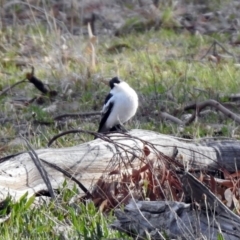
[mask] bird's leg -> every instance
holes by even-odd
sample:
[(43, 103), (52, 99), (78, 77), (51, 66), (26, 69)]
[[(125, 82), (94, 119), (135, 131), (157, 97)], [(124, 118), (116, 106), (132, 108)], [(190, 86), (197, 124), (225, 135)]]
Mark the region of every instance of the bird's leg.
[(124, 132), (122, 133), (127, 132), (128, 132), (123, 125), (119, 124), (118, 124), (114, 126), (110, 129), (110, 132)]
[(119, 125), (119, 130), (124, 133), (129, 131), (122, 125)]

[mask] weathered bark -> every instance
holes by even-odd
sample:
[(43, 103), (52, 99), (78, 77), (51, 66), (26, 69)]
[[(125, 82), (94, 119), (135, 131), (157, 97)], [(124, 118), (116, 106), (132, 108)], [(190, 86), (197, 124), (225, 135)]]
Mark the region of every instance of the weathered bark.
[(239, 239), (240, 225), (240, 217), (231, 212), (222, 202), (194, 177), (187, 173), (184, 177), (184, 183), (190, 191), (194, 201), (200, 203), (200, 205), (182, 203), (178, 202), (160, 201), (142, 201), (136, 202), (133, 200), (125, 207), (124, 211), (120, 210), (115, 210), (115, 214), (118, 218), (111, 226), (116, 229), (123, 231), (139, 239), (146, 237), (146, 235), (150, 235), (152, 239), (165, 239), (163, 235), (166, 234), (169, 238), (186, 239), (190, 240), (195, 239), (202, 239), (215, 240), (220, 239), (219, 234), (221, 233), (225, 240), (235, 240)]
[[(169, 136), (150, 131), (140, 130), (133, 130), (127, 134), (114, 134), (109, 138), (105, 138), (105, 141), (99, 139), (72, 147), (58, 149), (50, 148), (36, 150), (39, 159), (56, 165), (66, 171), (80, 181), (87, 189), (91, 190), (91, 187), (100, 179), (103, 174), (107, 173), (105, 170), (111, 166), (118, 164), (130, 169), (139, 165), (143, 152), (144, 147), (146, 144), (151, 152), (149, 158), (154, 159), (159, 158), (159, 154), (163, 154), (182, 164), (184, 168), (188, 169), (192, 168), (197, 169), (218, 169), (222, 166), (231, 171), (235, 171), (236, 167), (240, 170), (240, 145), (238, 141), (225, 141), (220, 144), (219, 142), (202, 142), (197, 143), (192, 141)], [(17, 199), (28, 190), (28, 197), (40, 191), (48, 191), (44, 182), (34, 164), (28, 152), (26, 152), (11, 157), (0, 159), (0, 200), (4, 199), (10, 194), (13, 198)], [(62, 173), (46, 164), (42, 163), (48, 173), (53, 189), (60, 187), (66, 178)], [(69, 179), (67, 179), (70, 185), (73, 182)]]

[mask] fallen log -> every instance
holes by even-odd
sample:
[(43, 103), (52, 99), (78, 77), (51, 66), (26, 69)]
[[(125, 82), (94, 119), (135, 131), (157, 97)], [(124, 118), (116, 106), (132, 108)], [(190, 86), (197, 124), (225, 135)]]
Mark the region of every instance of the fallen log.
[[(47, 173), (53, 189), (57, 189), (63, 184), (65, 180), (71, 185), (73, 184), (70, 175), (81, 182), (89, 191), (94, 190), (96, 183), (110, 172), (120, 166), (127, 171), (140, 168), (145, 147), (149, 150), (148, 161), (154, 161), (162, 157), (167, 157), (182, 169), (188, 170), (193, 169), (208, 170), (217, 170), (220, 168), (224, 168), (231, 172), (235, 172), (236, 168), (240, 170), (240, 146), (239, 141), (233, 140), (229, 140), (220, 142), (216, 141), (209, 141), (205, 142), (182, 139), (150, 131), (142, 130), (133, 130), (126, 134), (115, 133), (108, 136), (72, 147), (57, 149), (53, 148), (39, 149), (35, 151)], [(39, 192), (49, 191), (31, 158), (29, 152), (25, 152), (10, 156), (0, 159), (0, 200), (4, 200), (8, 195), (12, 196), (16, 200), (20, 198), (26, 191), (29, 197)], [(67, 177), (57, 169), (52, 167), (54, 164), (58, 167), (69, 173)]]

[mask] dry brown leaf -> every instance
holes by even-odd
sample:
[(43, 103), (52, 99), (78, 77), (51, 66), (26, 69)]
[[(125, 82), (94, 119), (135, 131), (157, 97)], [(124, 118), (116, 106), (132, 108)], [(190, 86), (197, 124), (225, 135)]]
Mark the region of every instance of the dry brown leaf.
[(102, 212), (106, 209), (109, 204), (108, 199), (105, 199), (101, 204), (99, 207), (100, 212)]
[(150, 149), (145, 145), (143, 150), (145, 157), (149, 156), (150, 152)]
[(108, 175), (111, 175), (120, 174), (120, 173), (119, 169), (114, 169), (116, 170), (110, 171)]
[(215, 195), (216, 193), (216, 182), (214, 177), (212, 176), (210, 176), (210, 189)]

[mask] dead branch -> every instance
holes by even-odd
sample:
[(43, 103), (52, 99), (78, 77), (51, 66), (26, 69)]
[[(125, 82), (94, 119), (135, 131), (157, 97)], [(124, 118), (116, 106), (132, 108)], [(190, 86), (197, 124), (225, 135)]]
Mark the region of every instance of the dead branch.
[(87, 117), (99, 115), (103, 114), (100, 112), (87, 112), (85, 113), (68, 113), (56, 116), (55, 118), (54, 116), (54, 120), (60, 120), (64, 118), (70, 117), (71, 118)]
[(196, 117), (204, 108), (209, 107), (213, 107), (221, 112), (228, 117), (234, 120), (235, 122), (240, 123), (240, 117), (234, 113), (223, 106), (223, 105), (216, 101), (211, 99), (207, 100), (200, 103), (196, 103), (189, 105), (184, 108), (185, 111), (192, 109), (195, 109), (195, 111), (186, 123), (186, 125), (188, 125), (193, 122)]
[(72, 129), (74, 130), (69, 130), (56, 135), (51, 139), (49, 141), (47, 145), (49, 147), (51, 146), (53, 142), (57, 140), (59, 138), (65, 135), (75, 133), (86, 133), (91, 135), (95, 137), (96, 138), (102, 136), (102, 134), (95, 132), (83, 130), (77, 129)]
[(55, 164), (47, 162), (42, 159), (40, 159), (42, 162), (51, 167), (62, 173), (67, 177), (74, 181), (79, 187), (86, 195), (86, 198), (93, 198), (92, 195), (84, 185), (73, 176), (63, 169), (59, 167)]
[(41, 163), (41, 162), (38, 157), (38, 156), (34, 150), (26, 139), (22, 137), (25, 141), (27, 145), (30, 150), (29, 152), (28, 152), (35, 165), (41, 176), (43, 180), (47, 187), (49, 193), (52, 199), (55, 199), (55, 195), (50, 181), (48, 175), (48, 174), (45, 169)]
[(160, 111), (159, 116), (160, 114), (160, 117), (164, 120), (168, 120), (179, 125), (184, 125), (183, 121), (180, 120), (180, 119), (173, 116), (166, 112)]
[(214, 56), (216, 57), (219, 56), (216, 49), (216, 46), (218, 46), (229, 55), (233, 57), (235, 60), (236, 58), (236, 56), (232, 53), (227, 50), (220, 42), (215, 39), (214, 40), (212, 44), (205, 54), (202, 56), (200, 60), (204, 59), (210, 52), (212, 49), (213, 55)]
[(22, 83), (26, 82), (28, 81), (24, 79), (24, 80), (19, 81), (16, 83), (6, 88), (2, 91), (0, 92), (0, 96), (4, 95), (5, 94), (16, 86)]
[(222, 50), (226, 52), (227, 54), (231, 56), (235, 59), (236, 59), (236, 56), (232, 53), (227, 50), (220, 42), (215, 39), (214, 38), (214, 42), (217, 43), (215, 44), (222, 48)]
[(212, 49), (215, 49), (216, 43), (214, 40), (213, 42), (207, 51), (201, 58), (200, 60), (202, 60), (209, 54)]

